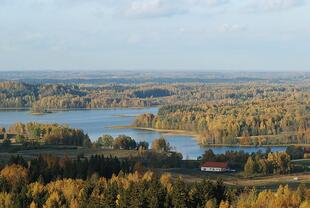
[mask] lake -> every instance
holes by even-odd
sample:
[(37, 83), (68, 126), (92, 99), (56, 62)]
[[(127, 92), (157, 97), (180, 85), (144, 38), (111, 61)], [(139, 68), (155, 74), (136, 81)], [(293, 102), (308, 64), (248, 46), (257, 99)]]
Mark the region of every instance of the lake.
[[(109, 134), (114, 137), (123, 134), (130, 136), (137, 141), (147, 141), (150, 145), (154, 138), (159, 138), (162, 134), (177, 151), (182, 153), (184, 158), (196, 159), (198, 156), (202, 155), (205, 150), (209, 148), (201, 148), (192, 136), (174, 135), (169, 135), (162, 133), (152, 131), (132, 129), (127, 129), (109, 128), (112, 126), (127, 126), (133, 124), (134, 120), (137, 115), (149, 112), (150, 113), (156, 114), (159, 108), (153, 107), (154, 108), (132, 109), (115, 109), (93, 110), (62, 111), (49, 114), (39, 115), (33, 115), (26, 111), (0, 111), (0, 127), (8, 128), (11, 125), (17, 122), (21, 122), (25, 123), (33, 121), (44, 123), (54, 123), (67, 124), (71, 127), (83, 129), (88, 134), (92, 141), (93, 141), (103, 134)], [(260, 150), (265, 151), (266, 147), (213, 147), (211, 148), (216, 154), (231, 150), (243, 150), (250, 153)], [(284, 151), (287, 147), (271, 147), (272, 151)]]

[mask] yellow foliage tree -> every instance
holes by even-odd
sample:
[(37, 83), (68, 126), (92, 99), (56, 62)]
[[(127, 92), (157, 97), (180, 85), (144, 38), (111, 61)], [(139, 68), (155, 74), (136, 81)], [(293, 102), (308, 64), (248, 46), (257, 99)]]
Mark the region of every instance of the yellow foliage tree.
[(28, 180), (28, 173), (27, 169), (19, 165), (13, 164), (14, 165), (7, 166), (3, 169), (1, 170), (0, 175), (1, 176), (3, 177), (13, 186), (17, 185), (19, 183), (26, 183)]
[(13, 199), (12, 195), (8, 193), (0, 192), (0, 204), (1, 208), (12, 208), (13, 206)]

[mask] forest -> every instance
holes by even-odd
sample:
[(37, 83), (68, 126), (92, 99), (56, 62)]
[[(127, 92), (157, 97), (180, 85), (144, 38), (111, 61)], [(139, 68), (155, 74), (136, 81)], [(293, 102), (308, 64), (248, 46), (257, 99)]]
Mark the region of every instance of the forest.
[(0, 83), (0, 108), (4, 109), (11, 108), (15, 108), (19, 109), (24, 108), (28, 109), (31, 108), (33, 112), (42, 112), (60, 109), (72, 109), (95, 108), (126, 107), (142, 107), (156, 105), (161, 103), (160, 97), (170, 96), (172, 93), (167, 89), (161, 88), (157, 89), (153, 89), (149, 86), (141, 87), (140, 86), (134, 87), (126, 85), (118, 85), (112, 84), (108, 85), (80, 85), (48, 84), (31, 84), (9, 81)]
[[(3, 168), (0, 172), (0, 203), (2, 208), (23, 207), (28, 207), (32, 208), (39, 207), (49, 208), (56, 207), (128, 207), (137, 208), (156, 207), (160, 208), (164, 207), (189, 208), (193, 207), (220, 208), (226, 208), (287, 207), (306, 208), (310, 206), (310, 192), (304, 185), (300, 185), (296, 190), (291, 189), (287, 186), (280, 186), (276, 191), (266, 190), (259, 191), (254, 188), (238, 188), (225, 186), (221, 180), (213, 181), (204, 180), (191, 183), (186, 183), (180, 178), (174, 179), (168, 174), (163, 174), (159, 175), (151, 171), (137, 171), (126, 173), (127, 166), (121, 165), (117, 158), (104, 158), (95, 156), (85, 164), (78, 159), (75, 164), (81, 163), (83, 172), (80, 172), (82, 175), (71, 175), (73, 173), (65, 158), (57, 163), (52, 160), (44, 162), (43, 156), (27, 164), (21, 157), (13, 158), (8, 165)], [(54, 178), (59, 172), (54, 175), (53, 172), (57, 166), (63, 171), (63, 177)], [(102, 169), (97, 169), (98, 173), (89, 171), (101, 166), (106, 168)], [(105, 178), (100, 174), (100, 170), (104, 170), (107, 174)], [(113, 172), (121, 169), (119, 167), (125, 167), (125, 172)], [(42, 170), (40, 168), (40, 163), (44, 163)], [(118, 168), (109, 170), (109, 166)], [(84, 175), (87, 171), (88, 176)], [(52, 180), (45, 180), (48, 178)]]
[(301, 105), (307, 103), (309, 98), (310, 86), (306, 83), (277, 83), (277, 84), (260, 81), (253, 83), (249, 82), (233, 83), (215, 83), (209, 84), (196, 82), (174, 83), (156, 83), (149, 82), (129, 84), (125, 83), (90, 83), (84, 84), (54, 83), (48, 84), (14, 81), (6, 81), (0, 83), (0, 109), (31, 109), (35, 113), (42, 113), (56, 110), (73, 109), (93, 109), (123, 107), (143, 107), (169, 105), (173, 104), (182, 105), (186, 104), (196, 106), (203, 105), (204, 107), (213, 105), (222, 106), (241, 106), (244, 102), (250, 104), (260, 103), (265, 105), (269, 101), (273, 103), (278, 102), (283, 105), (287, 104), (286, 99), (297, 102)]
[[(206, 161), (228, 161), (230, 167), (241, 171), (245, 178), (267, 175), (281, 175), (305, 170), (296, 169), (290, 160), (303, 158), (304, 148), (292, 146), (287, 148), (286, 152), (259, 152), (250, 154), (242, 151), (236, 152), (228, 151), (224, 154), (214, 154), (211, 150), (207, 150), (195, 163), (190, 161), (182, 160), (182, 155), (172, 151), (169, 143), (163, 138), (154, 139), (151, 145), (145, 142), (137, 142), (128, 136), (120, 135), (114, 138), (109, 135), (101, 135), (89, 148), (122, 149), (135, 149), (139, 155), (122, 158), (109, 156), (93, 155), (86, 157), (81, 154), (73, 158), (50, 155), (40, 155), (31, 159), (25, 159), (19, 155), (12, 156), (5, 165), (0, 167), (0, 203), (4, 208), (19, 207), (158, 207), (201, 207), (219, 208), (277, 207), (309, 207), (310, 199), (310, 191), (302, 184), (296, 189), (280, 185), (276, 190), (262, 189), (258, 190), (253, 187), (226, 186), (221, 180), (199, 180), (189, 183), (180, 178), (175, 178), (169, 173), (162, 173), (157, 170), (183, 168), (191, 169), (197, 168)], [(10, 128), (8, 132), (14, 129), (23, 132), (35, 124), (33, 123), (16, 125), (21, 127)], [(42, 130), (48, 124), (36, 124)]]
[[(310, 207), (310, 193), (307, 175), (310, 167), (307, 158), (308, 153), (302, 145), (310, 145), (310, 85), (301, 79), (283, 80), (275, 76), (272, 82), (263, 76), (259, 79), (251, 76), (246, 77), (230, 76), (192, 77), (163, 77), (151, 79), (147, 77), (139, 81), (139, 72), (133, 77), (126, 77), (126, 72), (117, 82), (111, 77), (92, 77), (92, 81), (79, 79), (77, 74), (70, 80), (61, 80), (38, 81), (29, 77), (23, 80), (0, 82), (0, 106), (1, 110), (12, 109), (21, 109), (30, 110), (34, 113), (51, 113), (58, 110), (142, 107), (159, 106), (158, 114), (145, 114), (138, 116), (132, 126), (140, 128), (180, 130), (196, 135), (201, 146), (224, 145), (242, 145), (246, 146), (279, 145), (288, 146), (284, 152), (261, 151), (250, 153), (242, 151), (228, 151), (217, 155), (209, 148), (196, 160), (184, 159), (181, 153), (176, 152), (164, 137), (154, 138), (151, 143), (141, 141), (126, 135), (113, 136), (104, 134), (93, 142), (83, 130), (72, 128), (67, 125), (31, 122), (27, 123), (16, 123), (7, 128), (0, 128), (0, 207), (9, 208), (28, 207), (32, 208), (81, 207), (123, 207), (142, 208), (146, 207), (207, 208), (274, 208), (279, 207), (306, 208)], [(212, 162), (227, 162), (231, 172), (221, 173), (204, 173), (200, 171), (201, 164)], [(243, 185), (256, 180), (266, 181), (264, 185)], [(272, 186), (268, 186), (270, 181), (286, 177), (286, 181), (272, 182)]]
[(157, 115), (148, 114), (140, 115), (135, 122), (135, 126), (144, 128), (184, 130), (199, 134), (199, 142), (203, 145), (221, 144), (234, 145), (265, 145), (310, 144), (310, 98), (308, 93), (301, 92), (281, 93), (284, 89), (278, 89), (279, 93), (272, 92), (261, 97), (249, 99), (249, 94), (246, 99), (240, 98), (235, 99), (236, 95), (231, 96), (235, 98), (228, 101), (206, 102), (202, 104), (182, 105), (165, 105), (160, 108)]

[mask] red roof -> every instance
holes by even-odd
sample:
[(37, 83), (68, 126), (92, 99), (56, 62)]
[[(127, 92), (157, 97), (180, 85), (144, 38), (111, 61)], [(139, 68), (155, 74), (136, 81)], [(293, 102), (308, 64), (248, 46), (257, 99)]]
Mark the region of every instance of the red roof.
[(228, 163), (226, 162), (206, 162), (201, 166), (204, 167), (209, 167), (222, 168), (226, 168), (228, 167)]
[(310, 147), (304, 147), (304, 153), (310, 153)]

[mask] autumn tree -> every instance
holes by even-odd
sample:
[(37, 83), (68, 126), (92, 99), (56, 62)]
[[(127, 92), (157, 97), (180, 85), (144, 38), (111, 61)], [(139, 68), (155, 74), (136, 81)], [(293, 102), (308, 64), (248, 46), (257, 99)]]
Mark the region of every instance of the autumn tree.
[(12, 187), (15, 187), (21, 184), (26, 184), (28, 180), (28, 173), (27, 169), (19, 165), (13, 164), (9, 166), (7, 166), (1, 170), (0, 175), (0, 176), (4, 178), (9, 182)]
[(253, 175), (255, 172), (255, 165), (253, 160), (252, 157), (249, 157), (244, 167), (244, 175), (247, 177)]
[(134, 141), (131, 137), (124, 135), (121, 135), (117, 136), (114, 140), (114, 141), (113, 145), (114, 149), (125, 149), (129, 150), (131, 149), (135, 149), (137, 144), (136, 145), (135, 139)]
[(159, 139), (154, 139), (152, 142), (152, 150), (156, 152), (167, 152), (171, 150), (171, 145), (170, 147), (169, 141), (168, 143), (164, 137), (160, 137)]
[(110, 135), (102, 135), (102, 136), (98, 138), (97, 144), (106, 148), (110, 148), (113, 147), (113, 142), (114, 140), (112, 136)]

